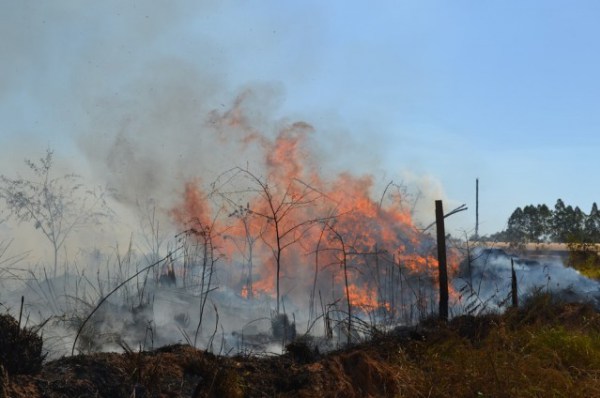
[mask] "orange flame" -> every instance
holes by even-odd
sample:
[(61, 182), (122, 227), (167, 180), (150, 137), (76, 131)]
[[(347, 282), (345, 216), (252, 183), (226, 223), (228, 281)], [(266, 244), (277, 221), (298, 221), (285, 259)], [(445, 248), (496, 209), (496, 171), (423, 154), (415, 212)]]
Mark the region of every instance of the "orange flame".
[[(171, 216), (181, 226), (192, 220), (212, 226), (219, 251), (224, 255), (233, 278), (232, 287), (243, 297), (252, 297), (259, 292), (274, 297), (278, 257), (281, 270), (282, 295), (301, 301), (312, 291), (324, 292), (329, 301), (345, 300), (344, 268), (339, 266), (345, 256), (349, 295), (352, 305), (372, 308), (389, 307), (393, 292), (409, 274), (421, 274), (436, 278), (437, 263), (431, 239), (415, 228), (410, 213), (403, 205), (400, 194), (395, 195), (393, 202), (373, 199), (374, 179), (371, 175), (355, 176), (345, 172), (330, 180), (318, 175), (317, 163), (307, 148), (307, 143), (314, 130), (310, 125), (300, 122), (287, 125), (272, 139), (260, 133), (251, 125), (237, 101), (234, 108), (222, 115), (215, 113), (211, 115), (219, 129), (232, 130), (242, 144), (258, 142), (264, 153), (264, 171), (257, 174), (240, 168), (232, 171), (228, 182), (233, 189), (227, 189), (226, 200), (215, 206), (201, 190), (199, 180), (185, 183), (182, 202), (173, 208)], [(451, 272), (457, 268), (457, 260), (449, 262)]]

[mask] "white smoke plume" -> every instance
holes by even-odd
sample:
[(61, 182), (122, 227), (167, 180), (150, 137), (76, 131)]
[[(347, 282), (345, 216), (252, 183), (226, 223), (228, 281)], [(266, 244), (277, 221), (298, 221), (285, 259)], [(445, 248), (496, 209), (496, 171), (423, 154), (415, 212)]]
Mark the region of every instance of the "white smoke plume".
[[(111, 204), (115, 214), (109, 222), (73, 233), (60, 255), (63, 274), (56, 277), (48, 273), (48, 243), (30, 224), (18, 226), (11, 221), (1, 223), (2, 242), (12, 242), (7, 256), (30, 254), (4, 271), (1, 303), (13, 313), (18, 313), (21, 296), (25, 297), (26, 324), (43, 325), (48, 347), (56, 356), (69, 352), (77, 329), (88, 315), (118, 284), (176, 248), (181, 225), (173, 225), (170, 210), (180, 201), (186, 182), (198, 179), (205, 185), (232, 166), (249, 167), (261, 173), (265, 165), (265, 148), (284, 130), (293, 125), (307, 132), (303, 145), (313, 169), (332, 177), (351, 164), (350, 172), (374, 180), (373, 195), (381, 195), (390, 179), (408, 183), (411, 192), (405, 205), (421, 216), (423, 225), (432, 219), (434, 199), (445, 199), (439, 182), (410, 175), (369, 176), (377, 166), (377, 150), (384, 144), (374, 143), (365, 151), (364, 144), (327, 130), (331, 127), (323, 117), (316, 124), (309, 118), (287, 117), (286, 89), (278, 80), (238, 78), (239, 56), (251, 62), (255, 56), (234, 40), (223, 46), (217, 36), (227, 33), (223, 22), (232, 15), (245, 14), (248, 6), (238, 11), (234, 2), (187, 1), (176, 4), (140, 3), (113, 1), (91, 4), (58, 1), (41, 5), (29, 0), (0, 6), (0, 46), (4, 61), (0, 67), (0, 116), (11, 114), (18, 125), (5, 127), (12, 133), (2, 136), (2, 175), (29, 178), (21, 160), (40, 158), (47, 146), (56, 152), (56, 176), (74, 172), (82, 176), (86, 186), (103, 186), (114, 192)], [(163, 263), (117, 290), (98, 310), (82, 332), (79, 341), (95, 336), (98, 347), (87, 348), (120, 349), (120, 344), (151, 346), (194, 340), (200, 316), (201, 299), (191, 287), (184, 295), (179, 288), (155, 283), (166, 270)], [(264, 333), (269, 332), (272, 300), (245, 302), (237, 292), (223, 288), (215, 291), (206, 305), (202, 328), (198, 333), (198, 345), (225, 352), (245, 349), (232, 332)], [(216, 275), (215, 287), (232, 286), (233, 275), (224, 272)], [(257, 43), (268, 43), (270, 31), (259, 28), (249, 38)], [(284, 40), (286, 20), (274, 23)], [(311, 66), (290, 60), (295, 71)], [(296, 310), (291, 302), (284, 302), (290, 315)]]
[(462, 263), (460, 276), (454, 279), (454, 287), (462, 296), (457, 306), (457, 311), (462, 311), (466, 307), (477, 307), (475, 312), (496, 311), (501, 311), (511, 305), (511, 258), (513, 262), (517, 280), (518, 294), (521, 300), (536, 292), (548, 292), (559, 298), (569, 302), (589, 302), (600, 309), (600, 283), (584, 276), (573, 268), (565, 266), (560, 258), (550, 256), (534, 259), (520, 258), (509, 254), (501, 249), (478, 248), (472, 253), (470, 265), (466, 260)]

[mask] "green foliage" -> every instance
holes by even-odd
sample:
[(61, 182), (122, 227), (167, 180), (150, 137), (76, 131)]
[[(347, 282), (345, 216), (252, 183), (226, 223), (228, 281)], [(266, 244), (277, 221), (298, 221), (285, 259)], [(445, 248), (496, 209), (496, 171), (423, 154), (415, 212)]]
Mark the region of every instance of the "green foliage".
[(508, 221), (508, 236), (510, 241), (527, 243), (530, 242), (540, 242), (544, 241), (548, 238), (550, 227), (552, 220), (552, 213), (546, 205), (529, 205), (522, 208), (517, 208), (510, 217)]
[(587, 217), (584, 224), (584, 230), (585, 234), (588, 238), (589, 242), (600, 242), (600, 212), (596, 203), (593, 203), (593, 205), (589, 215)]
[(585, 276), (592, 279), (600, 280), (600, 260), (597, 253), (592, 256), (588, 257), (588, 260), (582, 264), (575, 267), (579, 272)]
[(517, 245), (529, 243), (558, 242), (562, 243), (575, 241), (589, 243), (600, 243), (600, 212), (595, 202), (588, 216), (580, 208), (565, 204), (562, 199), (558, 199), (552, 211), (546, 204), (529, 205), (515, 209), (507, 221), (507, 229), (491, 236), (487, 239), (502, 241), (507, 241)]
[(534, 354), (547, 366), (552, 366), (564, 369), (570, 371), (584, 369), (600, 369), (600, 335), (596, 332), (588, 332), (567, 330), (564, 326), (560, 325), (556, 327), (545, 327), (532, 334), (523, 351), (528, 354)]
[(533, 397), (550, 396), (579, 397), (600, 396), (600, 379), (597, 374), (600, 367), (600, 315), (589, 305), (561, 303), (547, 293), (534, 292), (525, 302), (522, 308), (509, 310), (503, 315), (489, 318), (489, 331), (478, 336), (465, 334), (465, 327), (468, 323), (481, 324), (480, 317), (458, 319), (444, 327), (432, 330), (423, 342), (414, 342), (408, 351), (408, 361), (414, 362), (408, 368), (422, 372), (416, 379), (425, 379), (420, 389), (426, 396), (437, 397), (453, 396), (460, 397)]
[(552, 224), (552, 231), (551, 236), (554, 242), (567, 242), (570, 240), (574, 239), (587, 240), (584, 236), (584, 227), (586, 216), (579, 208), (565, 205), (561, 199), (558, 199), (553, 213)]
[(575, 241), (572, 241), (568, 243), (569, 249), (568, 265), (578, 270), (580, 273), (589, 278), (600, 280), (600, 255), (596, 246), (588, 243), (583, 243)]

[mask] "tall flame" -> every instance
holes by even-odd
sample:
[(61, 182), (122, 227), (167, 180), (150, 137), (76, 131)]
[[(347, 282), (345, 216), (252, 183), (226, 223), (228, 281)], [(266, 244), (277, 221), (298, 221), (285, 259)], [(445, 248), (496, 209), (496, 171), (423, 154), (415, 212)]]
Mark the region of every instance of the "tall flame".
[(316, 294), (329, 303), (350, 299), (352, 305), (397, 312), (403, 300), (418, 298), (418, 289), (427, 284), (432, 285), (436, 277), (437, 261), (433, 255), (435, 248), (431, 239), (416, 229), (400, 191), (378, 201), (373, 198), (374, 181), (371, 175), (356, 176), (344, 172), (330, 179), (320, 175), (316, 160), (308, 148), (308, 140), (314, 129), (305, 122), (286, 124), (271, 138), (251, 125), (242, 108), (242, 101), (237, 101), (233, 109), (223, 114), (213, 112), (211, 119), (220, 136), (238, 140), (247, 148), (255, 142), (263, 155), (263, 164), (256, 165), (256, 171), (244, 168), (235, 168), (223, 174), (211, 186), (210, 192), (203, 191), (198, 179), (185, 184), (182, 201), (172, 209), (172, 218), (183, 227), (192, 221), (210, 226), (214, 245), (226, 260), (220, 266), (228, 269), (231, 276), (231, 287), (242, 297), (250, 298), (261, 294), (275, 297), (278, 278), (281, 284), (281, 296), (299, 306), (309, 304), (315, 306)]

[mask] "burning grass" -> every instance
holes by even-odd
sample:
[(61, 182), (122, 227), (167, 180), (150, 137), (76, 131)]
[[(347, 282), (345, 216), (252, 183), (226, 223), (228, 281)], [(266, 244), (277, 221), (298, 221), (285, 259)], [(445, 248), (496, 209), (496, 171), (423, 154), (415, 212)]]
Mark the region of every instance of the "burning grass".
[(308, 341), (299, 340), (288, 346), (285, 355), (262, 357), (247, 356), (221, 357), (184, 345), (169, 346), (150, 352), (103, 353), (62, 358), (48, 363), (35, 375), (4, 375), (4, 390), (10, 397), (64, 397), (87, 396), (114, 397), (144, 396), (167, 397), (311, 397), (315, 396), (332, 397), (521, 397), (554, 396), (585, 397), (600, 396), (600, 314), (588, 304), (567, 304), (558, 302), (547, 294), (538, 294), (531, 297), (521, 309), (512, 309), (501, 315), (464, 316), (455, 318), (448, 323), (425, 322), (408, 333), (404, 330), (382, 334), (367, 342), (323, 355), (311, 348)]

